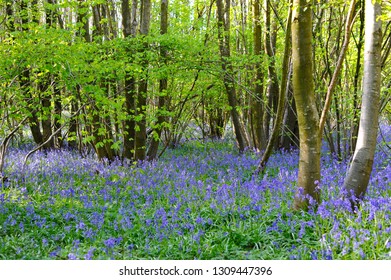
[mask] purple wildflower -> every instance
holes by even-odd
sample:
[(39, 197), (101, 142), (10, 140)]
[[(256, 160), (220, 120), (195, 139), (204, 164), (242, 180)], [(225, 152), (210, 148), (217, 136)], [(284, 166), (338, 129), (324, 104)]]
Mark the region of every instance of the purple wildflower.
[(76, 255), (73, 253), (69, 253), (68, 255), (68, 259), (71, 260), (77, 260), (78, 259)]

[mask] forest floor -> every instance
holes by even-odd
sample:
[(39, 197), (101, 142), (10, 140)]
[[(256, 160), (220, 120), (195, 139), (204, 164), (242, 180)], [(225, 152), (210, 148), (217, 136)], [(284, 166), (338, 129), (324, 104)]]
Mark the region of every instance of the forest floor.
[(81, 157), (78, 153), (67, 151), (55, 151), (45, 154), (38, 152), (29, 158), (26, 167), (22, 166), (24, 157), (29, 150), (12, 148), (7, 155), (4, 173), (8, 177), (8, 181), (0, 183), (0, 259), (248, 259), (391, 259), (391, 151), (388, 146), (391, 141), (391, 126), (382, 127), (384, 138), (380, 137), (373, 170), (367, 196), (357, 213), (352, 213), (347, 202), (342, 199), (341, 188), (347, 168), (347, 162), (338, 161), (324, 149), (322, 160), (322, 179), (319, 185), (322, 193), (322, 202), (317, 208), (308, 212), (294, 212), (291, 208), (296, 187), (298, 159), (298, 150), (276, 152), (269, 161), (266, 173), (261, 178), (252, 175), (261, 157), (251, 150), (239, 155), (234, 145), (228, 141), (189, 141), (172, 150), (168, 150), (159, 161), (126, 166), (118, 162), (107, 165), (97, 161), (93, 156)]

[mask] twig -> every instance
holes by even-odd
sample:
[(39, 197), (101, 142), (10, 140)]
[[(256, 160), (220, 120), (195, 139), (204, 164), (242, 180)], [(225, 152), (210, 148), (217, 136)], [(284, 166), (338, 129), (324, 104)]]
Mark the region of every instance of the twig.
[(347, 51), (350, 39), (351, 32), (355, 18), (354, 12), (356, 0), (352, 0), (349, 9), (346, 22), (345, 33), (343, 45), (340, 54), (338, 58), (337, 64), (331, 80), (327, 90), (326, 101), (325, 99), (325, 104), (322, 111), (319, 123), (319, 131), (320, 137), (322, 135), (326, 120), (331, 104), (333, 92), (337, 84), (337, 80), (339, 76), (340, 70), (341, 72), (343, 62)]
[(25, 117), (10, 133), (6, 136), (0, 146), (0, 177), (2, 177), (2, 170), (4, 165), (5, 155), (8, 145), (8, 144), (10, 140), (13, 136), (19, 129), (24, 123), (28, 118), (29, 117)]

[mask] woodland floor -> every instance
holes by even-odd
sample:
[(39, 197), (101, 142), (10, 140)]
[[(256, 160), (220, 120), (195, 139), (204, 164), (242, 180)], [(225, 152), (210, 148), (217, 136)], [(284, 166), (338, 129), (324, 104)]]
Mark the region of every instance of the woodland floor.
[(270, 160), (264, 177), (251, 176), (261, 156), (251, 150), (239, 155), (230, 141), (188, 141), (175, 149), (167, 151), (159, 161), (126, 166), (118, 162), (108, 165), (98, 162), (92, 155), (82, 158), (78, 153), (69, 151), (54, 151), (47, 154), (34, 153), (25, 168), (21, 165), (28, 148), (11, 148), (7, 155), (5, 171), (9, 181), (0, 184), (0, 259), (391, 259), (391, 151), (389, 147), (391, 140), (391, 126), (383, 126), (371, 179), (366, 199), (356, 214), (351, 213), (347, 202), (342, 199), (341, 190), (347, 167), (347, 161), (338, 161), (324, 149), (322, 160), (322, 179), (320, 183), (322, 202), (317, 209), (307, 212), (292, 212), (291, 207), (296, 186), (298, 151), (294, 150), (275, 153)]

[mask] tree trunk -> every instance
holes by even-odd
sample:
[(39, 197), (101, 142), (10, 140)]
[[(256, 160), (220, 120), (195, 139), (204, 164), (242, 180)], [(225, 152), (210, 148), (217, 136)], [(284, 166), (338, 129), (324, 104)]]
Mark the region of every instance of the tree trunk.
[[(156, 127), (155, 131), (157, 135), (152, 135), (151, 143), (148, 151), (147, 156), (148, 160), (152, 160), (156, 158), (158, 150), (162, 129), (163, 124), (165, 120), (164, 113), (160, 112), (161, 109), (165, 110), (165, 106), (166, 100), (165, 92), (167, 89), (167, 77), (164, 77), (159, 80), (159, 93), (160, 93), (158, 101), (158, 107)], [(161, 0), (161, 10), (160, 17), (161, 15), (160, 26), (160, 34), (166, 34), (168, 30), (168, 0)], [(167, 64), (167, 51), (165, 47), (160, 47), (160, 54), (163, 64)]]
[[(31, 80), (30, 74), (31, 74), (30, 68), (26, 68), (22, 73), (20, 80), (21, 86), (25, 96), (28, 110), (30, 114), (28, 120), (30, 129), (35, 143), (41, 145), (43, 138), (40, 126), (40, 121), (38, 117), (37, 112), (40, 106), (38, 101), (37, 103), (34, 99), (32, 92), (31, 93), (33, 86)], [(28, 11), (28, 4), (23, 0), (20, 4), (20, 8), (23, 13), (21, 17), (22, 31), (28, 31), (29, 16)], [(31, 21), (38, 23), (38, 19), (34, 16)], [(36, 6), (36, 1), (32, 1), (31, 5)]]
[[(289, 11), (286, 30), (284, 55), (283, 59), (282, 72), (281, 90), (277, 90), (272, 94), (276, 94), (280, 93), (279, 95), (276, 114), (272, 132), (270, 137), (265, 151), (259, 164), (258, 168), (258, 172), (263, 172), (270, 157), (272, 153), (273, 149), (278, 143), (277, 141), (281, 131), (281, 126), (283, 121), (287, 92), (289, 89), (290, 78), (289, 80), (290, 73), (289, 68), (290, 68), (291, 52), (291, 27), (292, 13), (291, 8)], [(273, 78), (277, 79), (277, 75)], [(273, 85), (272, 88), (273, 88), (277, 85)], [(271, 94), (271, 91), (268, 93)]]
[(378, 129), (379, 112), (381, 81), (381, 58), (382, 36), (382, 21), (378, 18), (381, 14), (381, 4), (377, 1), (365, 0), (365, 34), (364, 57), (363, 94), (362, 103), (362, 108), (356, 147), (351, 164), (344, 182), (344, 188), (353, 208), (362, 200), (366, 192), (372, 168), (376, 145)]
[[(110, 123), (108, 113), (104, 111), (101, 104), (94, 99), (96, 97), (92, 97), (92, 107), (91, 105), (92, 122), (91, 131), (94, 139), (93, 144), (99, 160), (103, 160), (105, 159), (112, 163), (115, 157), (115, 152), (111, 147), (113, 140), (111, 132), (112, 128), (108, 123)], [(101, 44), (102, 38), (108, 39), (105, 33), (105, 21), (102, 21), (102, 15), (104, 14), (102, 11), (103, 7), (102, 4), (95, 4), (92, 8), (93, 23), (94, 27), (92, 35), (92, 40)], [(106, 81), (102, 81), (98, 84), (101, 89), (105, 89), (106, 94), (109, 95), (109, 88)]]
[[(71, 100), (71, 113), (76, 115), (70, 120), (69, 126), (68, 139), (67, 139), (69, 147), (75, 149), (79, 148), (81, 150), (82, 146), (78, 143), (82, 143), (82, 136), (79, 132), (80, 128), (79, 115), (75, 113), (79, 111), (79, 101), (81, 101), (81, 97), (80, 95), (81, 89), (81, 85), (76, 85), (75, 89), (77, 98)], [(86, 3), (80, 0), (78, 3), (76, 18), (76, 22), (82, 26), (76, 33), (76, 37), (77, 36), (84, 38), (85, 42), (91, 42), (91, 37), (89, 33), (89, 25), (86, 11), (83, 10), (86, 9)]]
[(299, 146), (299, 136), (297, 116), (296, 105), (293, 97), (292, 88), (292, 83), (290, 82), (288, 86), (289, 87), (288, 92), (285, 112), (284, 116), (282, 134), (280, 140), (279, 147), (288, 150), (293, 147), (298, 148)]
[[(78, 140), (77, 142), (78, 137), (81, 137), (81, 135), (78, 135), (78, 129), (79, 125), (78, 116), (76, 115), (75, 117), (70, 120), (69, 125), (68, 139), (67, 140), (69, 147), (71, 147), (73, 149), (77, 149), (78, 147)], [(78, 101), (76, 100), (72, 100), (71, 103), (71, 114), (73, 114), (77, 112), (78, 110)]]
[(13, 2), (15, 1), (10, 0), (6, 0), (6, 6), (7, 24), (6, 22), (9, 31), (11, 32), (15, 31), (14, 19), (13, 6)]
[[(128, 73), (126, 73), (125, 78), (125, 103), (124, 107), (126, 118), (123, 124), (123, 135), (124, 140), (123, 158), (128, 159), (134, 159), (134, 150), (135, 128), (135, 123), (134, 119), (135, 109), (136, 87), (136, 83), (135, 78)], [(138, 0), (133, 0), (132, 5), (132, 10), (130, 10), (129, 1), (127, 0), (122, 0), (122, 19), (123, 33), (125, 38), (131, 37), (135, 37), (136, 33), (136, 29), (133, 27), (137, 25), (136, 15)]]
[(221, 139), (223, 136), (225, 124), (225, 120), (224, 113), (222, 109), (217, 107), (213, 107), (215, 108), (211, 108), (207, 109), (208, 114), (209, 118), (209, 124), (210, 128), (209, 135), (212, 139)]
[(264, 124), (264, 128), (265, 134), (267, 139), (270, 138), (270, 127), (273, 127), (273, 123), (272, 120), (275, 120), (277, 112), (279, 92), (279, 86), (275, 63), (276, 39), (276, 26), (275, 21), (272, 20), (271, 15), (271, 0), (264, 0), (265, 10), (265, 24), (266, 28), (264, 45), (266, 54), (268, 58), (268, 80), (266, 96), (267, 96), (267, 107), (265, 111)]
[(298, 190), (295, 196), (294, 209), (306, 209), (312, 203), (318, 203), (320, 200), (319, 190), (317, 188), (320, 178), (320, 154), (321, 142), (319, 136), (319, 117), (316, 105), (316, 100), (314, 90), (313, 71), (312, 48), (312, 2), (305, 0), (293, 0), (292, 40), (293, 81), (293, 90), (297, 108), (299, 129), (300, 141), (299, 171), (298, 176)]
[[(61, 126), (61, 113), (62, 109), (61, 104), (61, 92), (58, 88), (56, 81), (58, 78), (54, 75), (46, 75), (41, 77), (43, 80), (39, 81), (39, 86), (42, 96), (41, 104), (43, 112), (42, 127), (43, 142), (48, 142), (44, 145), (44, 149), (51, 149), (55, 148), (56, 141), (59, 148), (61, 136), (61, 129), (59, 129)], [(48, 2), (51, 6), (50, 8), (46, 8), (45, 11), (46, 24), (48, 28), (55, 28), (58, 16), (56, 9), (53, 7), (57, 2), (54, 0), (48, 0)], [(58, 132), (55, 137), (50, 140), (49, 139), (53, 133), (53, 129)], [(52, 105), (52, 100), (54, 100), (54, 105), (54, 109)]]
[[(148, 62), (145, 54), (148, 49), (148, 43), (144, 41), (142, 53), (144, 51), (142, 64), (144, 71), (144, 75), (139, 81), (138, 95), (136, 102), (136, 118), (137, 120), (135, 126), (135, 160), (144, 160), (146, 157), (146, 141), (147, 137), (146, 128), (146, 108), (147, 102), (148, 80)], [(148, 35), (149, 31), (151, 14), (151, 4), (150, 0), (143, 0), (141, 3), (140, 16), (141, 14), (140, 23), (140, 35), (144, 36)]]
[(250, 123), (252, 135), (253, 143), (254, 147), (259, 150), (263, 150), (266, 146), (266, 141), (267, 141), (263, 125), (264, 121), (264, 105), (263, 107), (264, 95), (263, 96), (264, 87), (263, 85), (264, 81), (263, 72), (261, 59), (262, 51), (262, 31), (260, 13), (261, 8), (259, 0), (255, 0), (253, 4), (254, 22), (254, 28), (253, 32), (254, 42), (254, 55), (259, 57), (255, 65), (255, 81), (254, 96), (251, 96), (251, 108)]
[(365, 8), (364, 0), (359, 0), (359, 6), (361, 9), (360, 14), (360, 18), (359, 37), (356, 44), (357, 52), (357, 56), (356, 61), (354, 78), (353, 87), (353, 116), (351, 132), (349, 153), (352, 154), (354, 153), (356, 146), (359, 127), (359, 104), (358, 100), (359, 100), (358, 96), (359, 86), (359, 80), (362, 64), (362, 52), (364, 32)]
[(248, 141), (245, 135), (245, 131), (240, 119), (240, 115), (238, 111), (238, 104), (235, 87), (233, 79), (233, 69), (232, 65), (229, 60), (230, 56), (230, 38), (229, 34), (230, 30), (230, 0), (226, 0), (225, 5), (223, 4), (223, 0), (217, 0), (216, 3), (217, 7), (218, 21), (218, 31), (219, 45), (223, 75), (223, 81), (226, 91), (228, 97), (228, 101), (231, 108), (231, 116), (235, 133), (239, 148), (239, 152), (243, 152), (246, 147), (248, 147)]
[(58, 87), (57, 83), (55, 81), (53, 85), (54, 109), (54, 126), (53, 130), (55, 131), (59, 131), (56, 136), (54, 140), (55, 144), (54, 142), (56, 148), (61, 148), (62, 146), (63, 141), (61, 129), (60, 130), (61, 124), (62, 108), (61, 95), (61, 91)]
[[(48, 80), (51, 77), (45, 76), (42, 77), (43, 80), (39, 81), (39, 89), (41, 94), (42, 118), (41, 124), (42, 126), (42, 142), (46, 142), (52, 134), (52, 109), (51, 102), (52, 96), (50, 92), (49, 94), (49, 87)], [(45, 150), (54, 148), (54, 142), (55, 141), (51, 140), (46, 144), (43, 147)]]

